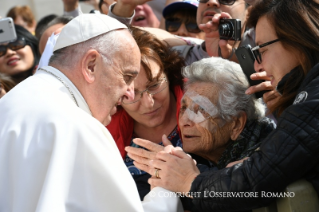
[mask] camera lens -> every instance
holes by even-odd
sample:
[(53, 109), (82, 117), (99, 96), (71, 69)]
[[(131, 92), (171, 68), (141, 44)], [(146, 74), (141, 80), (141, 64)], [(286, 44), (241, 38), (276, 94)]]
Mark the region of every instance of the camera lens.
[(224, 37), (229, 39), (232, 38), (234, 31), (233, 25), (231, 23), (227, 22), (227, 23), (220, 24), (219, 27), (219, 32), (220, 36)]

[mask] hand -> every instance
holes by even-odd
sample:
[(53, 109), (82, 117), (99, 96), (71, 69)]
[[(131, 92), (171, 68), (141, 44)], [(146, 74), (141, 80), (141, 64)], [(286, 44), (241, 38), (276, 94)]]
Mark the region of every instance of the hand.
[(278, 93), (272, 85), (270, 81), (271, 80), (267, 75), (265, 71), (261, 72), (259, 72), (255, 73), (250, 76), (252, 80), (266, 80), (266, 81), (254, 86), (249, 87), (246, 91), (246, 94), (250, 95), (251, 94), (261, 91), (266, 90), (270, 90), (270, 91), (263, 94), (263, 99), (266, 104), (268, 108), (275, 104), (279, 99), (281, 95)]
[(220, 37), (218, 29), (219, 27), (219, 22), (221, 18), (226, 18), (228, 19), (233, 18), (227, 13), (223, 12), (219, 14), (215, 14), (211, 21), (205, 24), (201, 24), (200, 23), (199, 28), (205, 32), (205, 40), (206, 50), (209, 55), (209, 56), (213, 56), (217, 57), (219, 56), (218, 51), (219, 46), (221, 50), (221, 56), (224, 58), (229, 58), (229, 57), (232, 53), (232, 49), (235, 42), (233, 41), (224, 40), (220, 40)]
[(135, 8), (137, 5), (141, 5), (152, 0), (117, 0), (117, 2), (112, 11), (112, 13), (120, 17), (130, 17), (133, 15)]
[(240, 163), (243, 163), (243, 161), (248, 159), (250, 157), (246, 157), (241, 160), (235, 161), (230, 163), (225, 167), (228, 168)]
[(156, 154), (161, 151), (165, 151), (169, 153), (170, 153), (172, 148), (174, 148), (169, 140), (168, 140), (166, 135), (163, 135), (162, 138), (163, 143), (165, 147), (144, 139), (137, 138), (133, 140), (134, 143), (149, 150), (149, 151), (139, 148), (131, 147), (127, 146), (125, 149), (128, 153), (127, 155), (134, 160), (134, 165), (138, 168), (149, 173), (149, 174), (154, 175), (154, 170), (149, 167), (149, 161), (155, 159)]
[(156, 159), (150, 161), (150, 165), (149, 165), (152, 170), (152, 174), (154, 177), (155, 170), (159, 168), (158, 174), (160, 178), (155, 178), (153, 177), (148, 180), (149, 184), (153, 187), (159, 186), (172, 191), (177, 192), (189, 192), (193, 181), (200, 173), (193, 160), (189, 155), (184, 152), (181, 148), (177, 147), (177, 148), (170, 149), (170, 153), (163, 151), (156, 154)]

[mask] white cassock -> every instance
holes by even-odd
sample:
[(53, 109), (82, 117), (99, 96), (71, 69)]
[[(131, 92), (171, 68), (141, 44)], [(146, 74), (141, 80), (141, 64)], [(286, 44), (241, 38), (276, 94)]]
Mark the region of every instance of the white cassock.
[(178, 197), (167, 197), (168, 191), (161, 188), (155, 188), (146, 196), (143, 202), (140, 201), (137, 189), (133, 179), (127, 169), (112, 137), (106, 128), (92, 116), (88, 106), (81, 94), (69, 79), (54, 67), (43, 67), (59, 77), (67, 84), (74, 95), (79, 107), (76, 104), (68, 89), (56, 77), (42, 70), (38, 70), (35, 75), (20, 83), (0, 100), (0, 212), (92, 212), (109, 211), (113, 212), (150, 211), (182, 211)]

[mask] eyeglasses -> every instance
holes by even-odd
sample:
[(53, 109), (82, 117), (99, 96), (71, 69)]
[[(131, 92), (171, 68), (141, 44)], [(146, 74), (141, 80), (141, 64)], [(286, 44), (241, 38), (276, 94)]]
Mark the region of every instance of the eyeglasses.
[[(174, 32), (178, 31), (178, 30), (183, 22), (183, 21), (176, 19), (167, 19), (165, 22), (166, 31), (170, 32)], [(184, 21), (185, 25), (185, 26), (188, 32), (194, 33), (198, 33), (202, 31), (198, 28), (198, 26), (196, 22), (192, 22), (186, 23)]]
[(154, 84), (148, 87), (143, 91), (135, 91), (135, 95), (133, 100), (129, 101), (129, 100), (124, 98), (122, 102), (124, 104), (132, 104), (138, 102), (142, 98), (143, 94), (143, 93), (147, 92), (149, 94), (153, 96), (154, 95), (161, 92), (162, 91), (168, 86), (166, 77), (164, 77)]
[(262, 55), (259, 50), (259, 49), (271, 44), (272, 44), (280, 40), (281, 39), (278, 39), (262, 44), (251, 49), (257, 62), (260, 64), (261, 64), (262, 60)]
[[(237, 1), (235, 0), (218, 0), (220, 4), (225, 5), (232, 5)], [(206, 3), (210, 0), (198, 0), (199, 3)]]
[(26, 42), (25, 38), (21, 37), (19, 38), (15, 41), (11, 42), (6, 45), (0, 45), (0, 57), (4, 56), (7, 52), (8, 47), (9, 48), (14, 51), (18, 50), (25, 47), (26, 46)]

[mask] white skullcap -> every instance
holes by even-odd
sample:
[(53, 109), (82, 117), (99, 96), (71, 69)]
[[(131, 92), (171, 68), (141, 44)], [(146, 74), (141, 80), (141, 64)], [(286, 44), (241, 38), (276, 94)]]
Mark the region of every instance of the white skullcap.
[(86, 41), (90, 39), (113, 30), (127, 28), (125, 25), (115, 19), (103, 14), (82, 14), (73, 19), (67, 24), (66, 24), (62, 30), (54, 47), (53, 51), (55, 51), (63, 48), (69, 46)]

